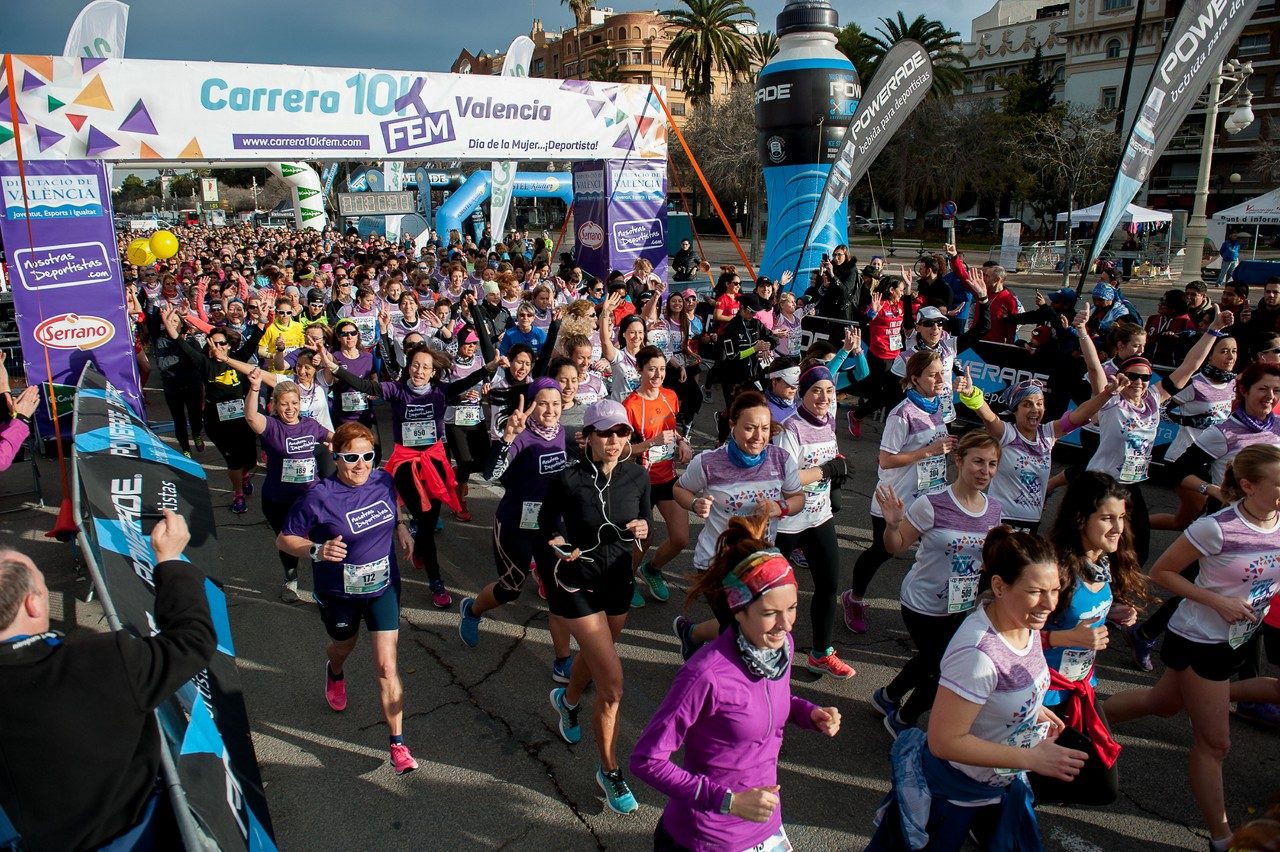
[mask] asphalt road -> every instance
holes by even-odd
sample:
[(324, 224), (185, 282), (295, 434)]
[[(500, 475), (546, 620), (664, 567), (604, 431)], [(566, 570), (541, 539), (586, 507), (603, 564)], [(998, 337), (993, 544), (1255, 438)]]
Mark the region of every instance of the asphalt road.
[[(647, 849), (664, 799), (638, 782), (634, 788), (642, 808), (631, 816), (608, 812), (593, 779), (597, 754), (589, 727), (581, 744), (567, 747), (557, 736), (548, 697), (551, 654), (545, 610), (533, 588), (483, 622), (481, 646), (470, 651), (458, 640), (456, 606), (446, 613), (432, 609), (422, 576), (407, 566), (399, 660), (405, 684), (407, 740), (422, 768), (399, 778), (390, 769), (367, 641), (362, 643), (347, 666), (350, 704), (342, 714), (331, 713), (322, 697), (323, 630), (312, 604), (279, 602), (280, 568), (256, 496), (247, 515), (232, 516), (223, 471), (211, 446), (200, 459), (208, 465), (222, 555), (222, 567), (243, 685), (277, 838), (284, 849), (416, 848), (540, 850)], [(888, 788), (888, 737), (867, 701), (873, 689), (886, 683), (909, 655), (909, 642), (897, 611), (897, 589), (909, 562), (897, 559), (884, 567), (869, 591), (874, 603), (866, 636), (856, 636), (837, 625), (838, 652), (859, 670), (856, 678), (842, 683), (795, 671), (792, 689), (817, 703), (841, 708), (844, 728), (834, 741), (800, 729), (789, 732), (781, 757), (780, 776), (786, 826), (797, 850), (860, 850), (869, 838), (872, 814)], [(1203, 849), (1206, 841), (1186, 781), (1189, 725), (1180, 717), (1133, 722), (1116, 733), (1126, 749), (1120, 759), (1122, 799), (1107, 810), (1042, 808), (1041, 825), (1048, 849), (1076, 852), (1101, 849)], [(627, 684), (620, 718), (619, 751), (623, 766), (642, 727), (666, 691), (679, 663), (677, 642), (670, 630), (684, 582), (674, 578), (672, 600), (633, 611), (620, 644)], [(85, 602), (90, 586), (74, 569), (74, 550), (42, 537), (53, 521), (53, 508), (0, 515), (2, 540), (30, 552), (49, 575), (54, 616), (61, 628), (104, 629), (99, 605)], [(1280, 787), (1280, 741), (1275, 733), (1232, 720), (1233, 747), (1226, 770), (1227, 799), (1233, 824), (1247, 820)], [(473, 523), (448, 522), (439, 538), (444, 577), (456, 600), (494, 578), (490, 526), (497, 493), (486, 486), (472, 486)], [(880, 425), (869, 423), (863, 440), (840, 439), (854, 466), (838, 519), (844, 582), (848, 583), (853, 559), (869, 542), (867, 515)], [(1099, 659), (1102, 695), (1156, 679), (1132, 667), (1126, 645), (1118, 639)], [(27, 486), (29, 467), (0, 473), (0, 495)], [(801, 571), (802, 603), (797, 644), (808, 642), (806, 604), (811, 584)], [(56, 464), (41, 462), (50, 505), (57, 506)], [(1148, 497), (1153, 512), (1171, 508), (1169, 494), (1153, 488)], [(687, 551), (668, 574), (677, 579), (692, 566)], [(147, 393), (158, 420), (167, 416), (158, 391)], [(1156, 533), (1154, 553), (1170, 543), (1172, 533)], [(0, 509), (20, 502), (0, 498)]]

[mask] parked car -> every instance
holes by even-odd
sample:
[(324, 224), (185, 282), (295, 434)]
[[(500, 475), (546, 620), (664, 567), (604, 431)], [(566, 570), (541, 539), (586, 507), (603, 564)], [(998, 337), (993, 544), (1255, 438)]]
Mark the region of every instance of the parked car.
[(865, 217), (854, 215), (853, 230), (858, 233), (871, 233), (877, 230), (875, 222)]

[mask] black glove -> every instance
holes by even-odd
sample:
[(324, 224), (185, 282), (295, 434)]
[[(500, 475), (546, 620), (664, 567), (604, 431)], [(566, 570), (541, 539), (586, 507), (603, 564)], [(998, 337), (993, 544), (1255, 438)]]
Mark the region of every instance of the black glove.
[(823, 472), (823, 479), (828, 481), (840, 478), (842, 479), (848, 475), (848, 468), (846, 460), (843, 456), (836, 456), (824, 463), (820, 467)]

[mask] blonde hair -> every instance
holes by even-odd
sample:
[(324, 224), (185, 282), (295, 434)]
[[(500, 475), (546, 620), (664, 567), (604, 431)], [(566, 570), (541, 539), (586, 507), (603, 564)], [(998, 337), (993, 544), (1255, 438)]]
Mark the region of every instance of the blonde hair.
[(1245, 496), (1240, 484), (1245, 479), (1255, 484), (1267, 474), (1265, 468), (1280, 464), (1280, 446), (1272, 444), (1260, 444), (1244, 447), (1227, 466), (1221, 487), (1226, 502), (1233, 502)]

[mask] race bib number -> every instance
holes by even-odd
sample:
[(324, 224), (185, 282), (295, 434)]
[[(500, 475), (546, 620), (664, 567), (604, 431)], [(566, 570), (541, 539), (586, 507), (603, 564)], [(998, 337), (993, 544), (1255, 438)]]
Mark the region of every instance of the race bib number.
[(525, 501), (522, 504), (520, 523), (520, 528), (527, 530), (535, 530), (539, 529), (538, 518), (541, 507), (541, 502)]
[(939, 398), (941, 415), (944, 423), (950, 423), (954, 421), (956, 416), (953, 390), (950, 388), (946, 388)]
[[(1035, 747), (1042, 741), (1047, 738), (1050, 727), (1049, 723), (1034, 723), (1029, 721), (1018, 729), (1005, 741), (1005, 745), (1021, 748), (1030, 749)], [(1018, 774), (1024, 770), (1004, 768), (998, 768), (994, 770), (995, 774), (1005, 776)]]
[(651, 447), (647, 452), (647, 461), (650, 466), (673, 459), (675, 456), (676, 445), (674, 441), (669, 444), (661, 444)]
[(1126, 449), (1124, 459), (1118, 477), (1120, 482), (1128, 484), (1146, 481), (1149, 462), (1149, 458), (1141, 453)]
[(942, 490), (946, 485), (946, 456), (940, 454), (925, 457), (917, 465), (917, 491), (921, 494), (927, 494)]
[(1232, 649), (1237, 649), (1249, 641), (1262, 622), (1245, 619), (1230, 624), (1228, 634), (1228, 643)]
[(1094, 650), (1068, 648), (1063, 650), (1059, 671), (1067, 679), (1073, 681), (1082, 681), (1087, 677), (1094, 664), (1095, 654)]
[(243, 419), (245, 414), (245, 403), (243, 399), (237, 399), (224, 402), (217, 403), (216, 408), (219, 421), (225, 421)]
[(902, 350), (903, 346), (903, 338), (901, 333), (888, 335), (887, 343), (889, 351), (894, 352), (898, 352)]
[(372, 317), (356, 317), (351, 320), (357, 326), (360, 336), (360, 341), (361, 345), (366, 347), (370, 346), (374, 343), (375, 337), (376, 320)]
[(365, 394), (359, 391), (353, 390), (349, 390), (341, 393), (341, 407), (344, 412), (358, 412), (367, 410), (368, 406), (368, 400)]
[(316, 459), (312, 457), (299, 459), (291, 458), (283, 458), (282, 463), (281, 482), (291, 484), (301, 484), (313, 482), (315, 478), (316, 466)]
[(380, 592), (390, 585), (390, 564), (389, 557), (384, 557), (379, 560), (361, 565), (343, 564), (343, 590), (346, 595), (368, 595)]
[(404, 446), (409, 447), (433, 446), (437, 439), (435, 420), (427, 420), (425, 421), (407, 421), (402, 423), (402, 434)]
[(761, 843), (744, 850), (741, 852), (791, 852), (794, 848), (787, 837), (783, 828), (780, 826), (778, 832), (772, 835)]
[(976, 603), (979, 575), (954, 575), (949, 577), (947, 594), (948, 600), (947, 613), (960, 613), (967, 612), (975, 607)]
[(455, 424), (459, 426), (466, 426), (466, 427), (478, 425), (482, 420), (482, 410), (480, 405), (460, 405), (455, 408)]

